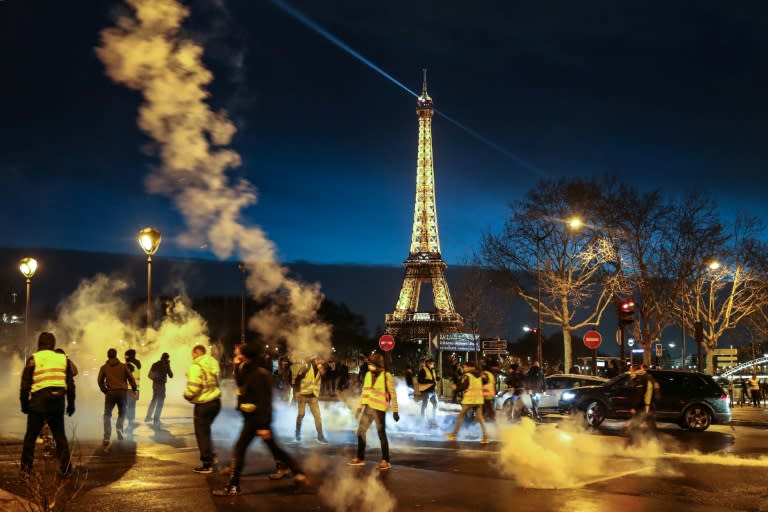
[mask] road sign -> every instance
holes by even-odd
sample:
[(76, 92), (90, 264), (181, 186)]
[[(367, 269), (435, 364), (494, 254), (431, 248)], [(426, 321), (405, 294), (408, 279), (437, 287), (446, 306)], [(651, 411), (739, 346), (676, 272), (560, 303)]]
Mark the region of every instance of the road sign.
[(484, 349), (483, 352), (484, 355), (507, 355), (507, 352), (508, 353), (506, 349)]
[(381, 350), (385, 351), (389, 351), (393, 349), (395, 345), (395, 340), (393, 336), (386, 334), (381, 336), (378, 343)]
[(601, 335), (598, 331), (592, 330), (585, 333), (583, 337), (583, 342), (586, 347), (590, 349), (597, 349), (600, 345), (602, 341)]
[(486, 340), (482, 342), (482, 350), (501, 349), (506, 351), (507, 347), (507, 340)]
[(655, 349), (656, 357), (658, 358), (662, 357), (663, 352), (663, 348), (661, 343), (656, 343), (655, 345)]
[(718, 356), (736, 356), (738, 351), (737, 352), (737, 348), (723, 348), (715, 349), (714, 354)]

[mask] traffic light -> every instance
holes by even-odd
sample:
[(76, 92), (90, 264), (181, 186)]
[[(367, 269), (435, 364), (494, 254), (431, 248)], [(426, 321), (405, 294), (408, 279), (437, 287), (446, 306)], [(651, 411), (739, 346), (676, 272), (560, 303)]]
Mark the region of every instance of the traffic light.
[(631, 299), (627, 299), (619, 301), (618, 306), (618, 317), (619, 325), (623, 327), (624, 326), (632, 324), (635, 320), (634, 315), (634, 308), (635, 304)]

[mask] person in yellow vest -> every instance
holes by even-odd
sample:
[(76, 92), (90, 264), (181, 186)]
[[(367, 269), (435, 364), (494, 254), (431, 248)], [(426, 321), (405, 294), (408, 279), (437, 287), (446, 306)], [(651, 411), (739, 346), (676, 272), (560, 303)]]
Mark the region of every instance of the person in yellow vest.
[(417, 378), (418, 389), (421, 394), (421, 417), (424, 418), (428, 402), (432, 403), (432, 422), (434, 423), (438, 406), (438, 401), (436, 391), (436, 382), (440, 379), (437, 375), (434, 369), (434, 362), (431, 358), (427, 358), (419, 370)]
[(488, 379), (483, 385), (483, 396), (484, 400), (483, 405), (483, 413), (484, 419), (490, 422), (495, 422), (496, 415), (495, 410), (496, 383), (500, 368), (497, 360), (493, 358), (488, 358), (485, 362), (485, 369), (482, 374)]
[(192, 351), (193, 361), (187, 371), (187, 384), (183, 395), (186, 400), (194, 404), (193, 425), (200, 456), (201, 465), (193, 469), (196, 473), (208, 474), (212, 473), (215, 457), (211, 434), (211, 426), (221, 409), (221, 389), (219, 385), (220, 369), (218, 361), (207, 353), (204, 345), (196, 345)]
[(324, 374), (324, 362), (322, 358), (314, 356), (310, 360), (300, 371), (296, 377), (295, 382), (295, 392), (298, 408), (296, 423), (295, 438), (297, 442), (301, 441), (302, 435), (301, 429), (306, 410), (306, 406), (308, 405), (313, 416), (317, 433), (317, 442), (321, 444), (328, 444), (324, 435), (321, 414), (318, 399), (320, 392), (322, 375)]
[(381, 354), (375, 353), (368, 358), (368, 370), (364, 378), (359, 413), (360, 418), (357, 433), (358, 442), (357, 451), (357, 456), (347, 463), (351, 466), (365, 466), (366, 435), (371, 423), (375, 421), (382, 453), (382, 458), (377, 467), (381, 470), (387, 470), (391, 468), (388, 440), (385, 427), (386, 412), (391, 406), (393, 413), (393, 419), (398, 423), (399, 417), (397, 398), (392, 374), (384, 369), (383, 358)]
[(467, 361), (462, 364), (464, 372), (461, 380), (458, 385), (459, 391), (463, 391), (463, 397), (461, 403), (462, 407), (455, 424), (453, 431), (446, 436), (450, 440), (455, 440), (465, 416), (470, 410), (474, 411), (475, 417), (481, 427), (483, 436), (480, 443), (485, 444), (489, 443), (486, 426), (483, 415), (483, 386), (487, 383), (487, 379), (473, 362)]
[(56, 455), (59, 462), (59, 470), (62, 475), (67, 475), (71, 472), (69, 448), (64, 426), (64, 414), (71, 416), (75, 413), (75, 388), (72, 366), (66, 356), (55, 352), (55, 336), (49, 332), (42, 332), (38, 338), (38, 351), (30, 356), (22, 373), (20, 389), (21, 412), (27, 415), (27, 424), (21, 456), (21, 471), (25, 474), (31, 474), (36, 440), (43, 427), (47, 422), (56, 444)]
[(136, 403), (139, 399), (140, 387), (140, 376), (141, 362), (136, 357), (136, 352), (134, 349), (130, 349), (125, 352), (125, 362), (134, 378), (136, 385), (136, 393), (128, 393), (126, 401), (126, 410), (127, 430), (130, 434), (136, 427), (136, 423), (135, 419), (136, 413)]
[(753, 373), (748, 381), (752, 403), (752, 407), (760, 407), (761, 395), (760, 384), (759, 379), (755, 373)]

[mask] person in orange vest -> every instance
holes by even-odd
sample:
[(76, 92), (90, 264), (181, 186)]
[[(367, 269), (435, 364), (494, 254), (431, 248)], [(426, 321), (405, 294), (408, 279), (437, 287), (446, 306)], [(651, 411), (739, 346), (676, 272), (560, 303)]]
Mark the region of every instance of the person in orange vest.
[(62, 475), (68, 475), (71, 469), (69, 448), (64, 425), (64, 414), (71, 416), (75, 413), (75, 387), (72, 366), (65, 354), (55, 353), (55, 336), (49, 332), (42, 332), (38, 339), (38, 350), (27, 361), (22, 374), (20, 392), (21, 410), (27, 417), (27, 426), (23, 444), (20, 467), (23, 474), (31, 474), (36, 440), (43, 427), (47, 422), (56, 444), (55, 450), (59, 463), (59, 470)]
[(366, 435), (371, 423), (375, 421), (381, 447), (382, 458), (377, 467), (381, 470), (387, 470), (391, 468), (388, 439), (386, 433), (385, 419), (387, 410), (391, 407), (393, 412), (393, 418), (397, 423), (400, 419), (393, 375), (384, 369), (383, 355), (376, 353), (368, 357), (368, 368), (363, 383), (360, 408), (358, 409), (359, 421), (357, 432), (358, 443), (357, 450), (357, 456), (347, 463), (351, 466), (365, 466)]
[(297, 442), (301, 441), (302, 434), (301, 429), (306, 410), (308, 404), (313, 416), (317, 433), (317, 442), (321, 444), (326, 444), (328, 443), (324, 435), (321, 414), (318, 399), (320, 395), (321, 383), (322, 376), (325, 372), (324, 365), (324, 360), (317, 356), (315, 356), (310, 359), (309, 363), (302, 368), (296, 377), (294, 385), (298, 411), (296, 422), (295, 437)]
[(467, 361), (462, 364), (464, 372), (461, 380), (458, 385), (458, 389), (463, 392), (463, 397), (461, 403), (462, 407), (455, 424), (453, 431), (446, 436), (450, 440), (456, 440), (458, 432), (466, 414), (470, 411), (474, 411), (475, 417), (481, 427), (483, 436), (480, 443), (485, 444), (489, 443), (486, 426), (483, 415), (483, 387), (488, 381), (487, 377), (483, 375), (481, 371), (475, 367), (474, 363)]

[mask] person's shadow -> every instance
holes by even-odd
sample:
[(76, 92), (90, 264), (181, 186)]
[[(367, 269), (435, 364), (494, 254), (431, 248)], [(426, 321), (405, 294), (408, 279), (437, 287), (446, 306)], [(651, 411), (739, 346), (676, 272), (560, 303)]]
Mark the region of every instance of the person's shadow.
[(168, 430), (164, 428), (162, 424), (152, 424), (151, 427), (153, 432), (151, 438), (154, 442), (168, 445), (175, 448), (182, 448), (186, 446), (184, 438), (175, 436)]

